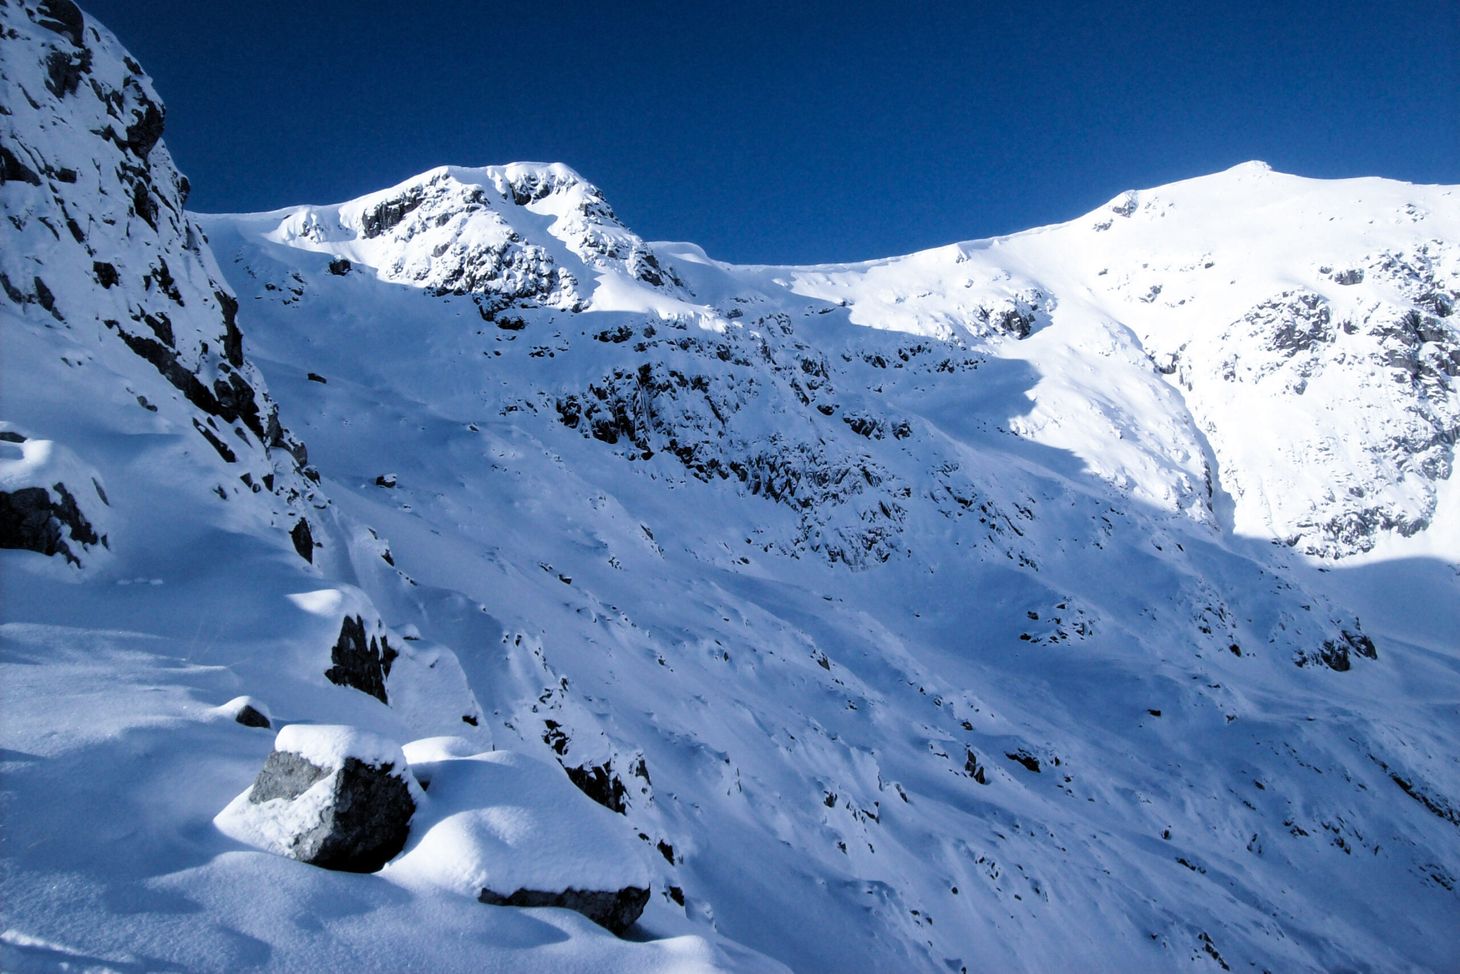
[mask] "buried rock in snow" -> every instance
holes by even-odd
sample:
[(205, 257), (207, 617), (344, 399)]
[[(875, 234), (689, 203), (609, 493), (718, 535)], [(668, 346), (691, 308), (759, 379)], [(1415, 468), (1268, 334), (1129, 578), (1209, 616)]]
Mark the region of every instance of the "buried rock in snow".
[(554, 767), (518, 754), (500, 751), (463, 757), (464, 748), (440, 746), (447, 742), (437, 739), (406, 746), (414, 771), (430, 782), (430, 801), (415, 820), (407, 849), (380, 874), (405, 886), (447, 888), (489, 904), (529, 907), (551, 906), (572, 909), (619, 935), (636, 923), (649, 898), (649, 874), (638, 843), (624, 819), (589, 801)]
[(241, 842), (325, 868), (356, 872), (375, 872), (396, 855), (406, 842), (409, 824), (422, 795), (399, 747), (383, 738), (346, 726), (295, 725), (285, 726), (252, 786), (232, 801), (214, 820), (222, 831)]
[(271, 715), (266, 705), (251, 696), (244, 695), (233, 698), (213, 711), (221, 714), (246, 727), (268, 729), (272, 726)]

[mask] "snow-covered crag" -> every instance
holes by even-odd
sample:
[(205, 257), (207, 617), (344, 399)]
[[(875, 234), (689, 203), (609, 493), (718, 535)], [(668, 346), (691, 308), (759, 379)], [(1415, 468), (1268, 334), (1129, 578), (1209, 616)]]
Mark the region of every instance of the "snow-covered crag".
[[(251, 492), (268, 496), (247, 504), (250, 516), (308, 536), (309, 473), (304, 448), (284, 430), (257, 370), (245, 358), (235, 300), (184, 207), (188, 186), (160, 141), (165, 112), (140, 67), (111, 38), (94, 31), (74, 4), (60, 0), (7, 10), (2, 58), (6, 100), (0, 122), (0, 176), (8, 222), (0, 269), (7, 329), (7, 437), (32, 457), (24, 443), (74, 434), (75, 388), (87, 388), (95, 398), (88, 406), (113, 415), (91, 417), (98, 424), (129, 415), (132, 429), (175, 434), (183, 451), (201, 446), (215, 455), (219, 495), (241, 499)], [(90, 547), (84, 536), (96, 510), (110, 506), (99, 480), (84, 475), (70, 485), (28, 462), (6, 465), (7, 498), (17, 498), (22, 470), (54, 496), (54, 521), (66, 522), (62, 507), (80, 511), (67, 527), (72, 541)], [(69, 561), (87, 563), (72, 547)]]
[[(1453, 749), (1460, 661), (1460, 494), (1456, 490), (1460, 190), (1375, 180), (1313, 181), (1248, 166), (1118, 198), (1070, 224), (870, 263), (812, 267), (727, 266), (690, 244), (647, 243), (622, 224), (598, 190), (562, 164), (437, 169), (352, 202), (229, 216), (189, 216), (161, 136), (162, 109), (138, 65), (68, 2), (0, 2), (5, 233), (0, 450), (5, 625), (0, 630), (5, 827), (0, 956), (6, 969), (333, 969), (849, 970), (1446, 968), (1460, 961), (1448, 932), (1460, 914), (1460, 767)], [(306, 775), (279, 795), (250, 790), (281, 725), (280, 746), (319, 736), (369, 740), (380, 772), (422, 785), (402, 852), (376, 874), (343, 874), (294, 861), (276, 804), (317, 832), (334, 783)], [(569, 910), (499, 905), (641, 903), (648, 905), (625, 941)], [(308, 759), (321, 775), (355, 753)]]

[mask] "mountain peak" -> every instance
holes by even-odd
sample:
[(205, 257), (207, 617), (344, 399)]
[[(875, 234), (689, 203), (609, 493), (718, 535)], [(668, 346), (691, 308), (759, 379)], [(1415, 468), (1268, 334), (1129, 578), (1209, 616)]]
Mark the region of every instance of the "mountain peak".
[(486, 167), (438, 166), (389, 187), (345, 202), (322, 206), (301, 206), (264, 213), (204, 218), (211, 227), (231, 226), (246, 235), (259, 235), (276, 244), (320, 253), (370, 268), (384, 281), (444, 292), (479, 295), (488, 314), (512, 306), (582, 310), (595, 300), (593, 282), (605, 277), (623, 282), (614, 292), (645, 290), (669, 297), (682, 297), (680, 282), (645, 242), (622, 223), (596, 186), (563, 163), (518, 162)]

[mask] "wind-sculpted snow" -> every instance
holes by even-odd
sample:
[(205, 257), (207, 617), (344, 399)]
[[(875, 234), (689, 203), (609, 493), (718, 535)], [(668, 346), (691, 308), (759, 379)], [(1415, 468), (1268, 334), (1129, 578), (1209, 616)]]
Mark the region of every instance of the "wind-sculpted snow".
[[(160, 134), (161, 106), (124, 51), (67, 3), (3, 3), (4, 134), (3, 485), (39, 502), (34, 544), (0, 552), (0, 698), (5, 829), (0, 965), (8, 969), (714, 970), (1397, 969), (1453, 967), (1460, 855), (1460, 768), (1455, 759), (1460, 510), (1451, 469), (1456, 427), (1456, 190), (1384, 181), (1305, 181), (1256, 166), (1128, 194), (1069, 224), (877, 262), (806, 268), (725, 266), (690, 244), (644, 244), (584, 179), (558, 164), (438, 169), (350, 203), (189, 220)], [(426, 791), (403, 854), (372, 876), (329, 872), (230, 837), (212, 824), (264, 767), (277, 731), (283, 740), (399, 741)]]

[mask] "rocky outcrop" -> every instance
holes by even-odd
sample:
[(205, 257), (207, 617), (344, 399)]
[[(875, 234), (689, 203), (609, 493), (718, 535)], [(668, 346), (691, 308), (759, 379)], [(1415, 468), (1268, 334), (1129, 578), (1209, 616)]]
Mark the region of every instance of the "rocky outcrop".
[(1356, 656), (1376, 661), (1378, 654), (1373, 642), (1369, 637), (1361, 632), (1342, 629), (1336, 638), (1324, 641), (1318, 650), (1299, 654), (1295, 659), (1300, 668), (1314, 662), (1337, 672), (1348, 672), (1352, 667), (1352, 657)]
[(81, 511), (74, 496), (64, 483), (55, 483), (50, 488), (28, 487), (8, 492), (0, 491), (0, 548), (26, 549), (50, 556), (59, 554), (72, 564), (80, 566), (81, 561), (77, 550), (98, 544), (107, 545), (107, 539), (99, 535)]
[[(0, 248), (0, 304), (14, 313), (15, 328), (61, 329), (74, 340), (98, 350), (136, 381), (164, 380), (181, 398), (165, 403), (166, 418), (184, 431), (190, 427), (246, 483), (263, 484), (279, 498), (275, 509), (296, 504), (309, 488), (299, 480), (308, 465), (305, 449), (286, 431), (255, 367), (246, 359), (236, 300), (223, 282), (201, 233), (184, 210), (189, 188), (162, 142), (166, 114), (148, 78), (105, 29), (93, 24), (70, 0), (26, 0), (4, 6), (5, 33), (0, 48), (0, 184), (6, 216), (4, 248)], [(53, 490), (48, 519), (85, 533), (64, 496)], [(11, 500), (35, 519), (46, 502), (30, 493)], [(31, 540), (62, 554), (54, 537)], [(65, 485), (74, 497), (78, 484)]]
[(617, 935), (622, 935), (638, 920), (649, 900), (649, 889), (630, 886), (616, 891), (600, 891), (569, 889), (558, 892), (519, 889), (509, 895), (504, 896), (484, 888), (479, 895), (480, 902), (488, 904), (523, 907), (561, 907), (580, 913)]
[(374, 696), (383, 703), (389, 702), (385, 683), (398, 652), (391, 644), (383, 631), (367, 634), (363, 618), (357, 615), (346, 617), (343, 621), (339, 636), (331, 652), (332, 665), (324, 674), (332, 683), (353, 688)]

